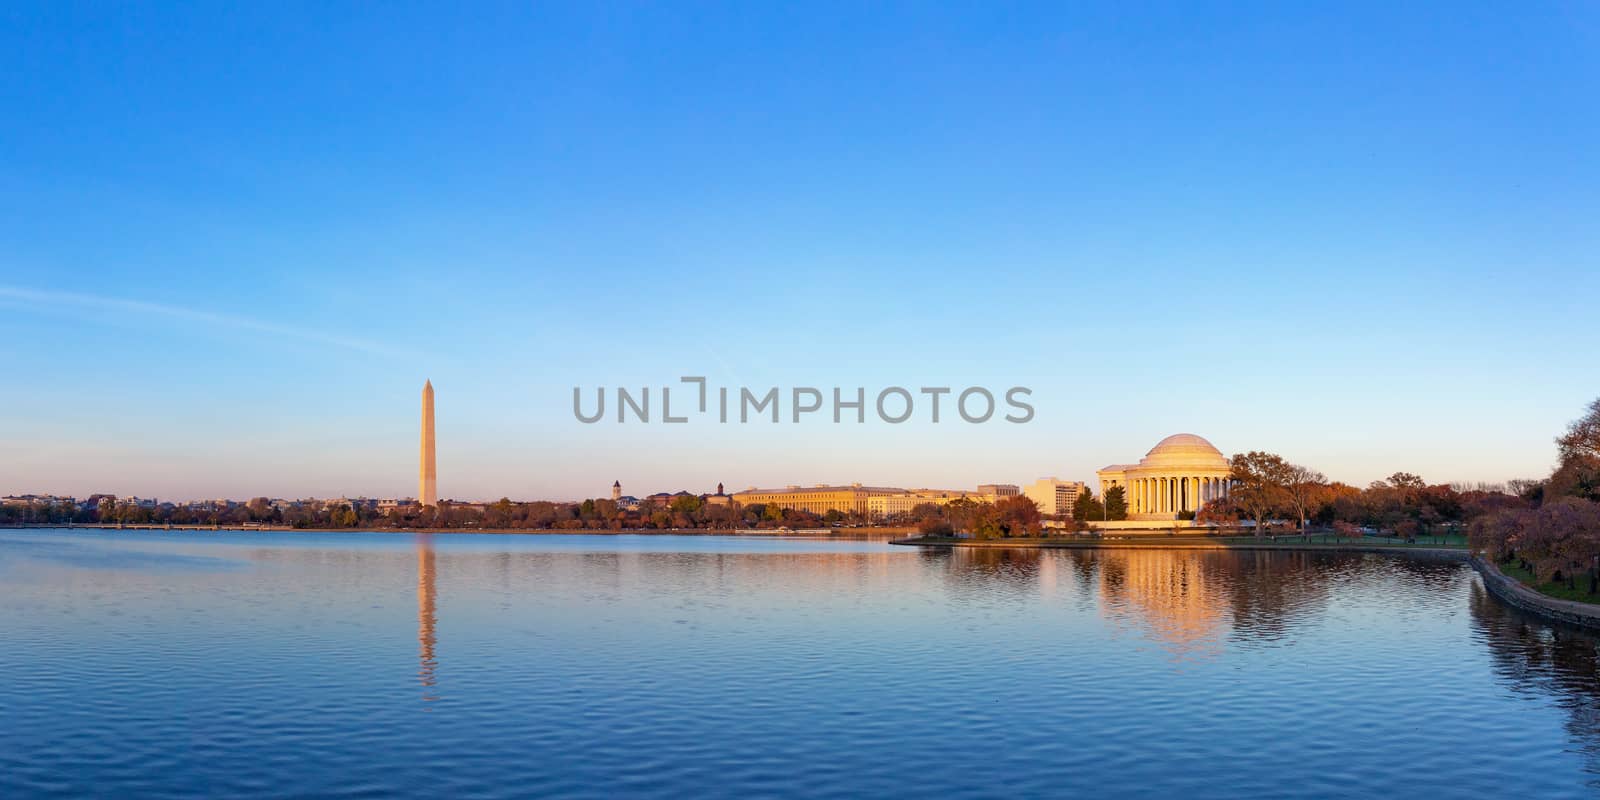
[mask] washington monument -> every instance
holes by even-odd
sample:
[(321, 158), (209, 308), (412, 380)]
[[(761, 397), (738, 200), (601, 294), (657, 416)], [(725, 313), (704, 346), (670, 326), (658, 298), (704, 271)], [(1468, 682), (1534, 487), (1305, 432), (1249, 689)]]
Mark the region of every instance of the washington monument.
[(431, 380), (426, 382), (422, 394), (422, 415), (418, 494), (421, 505), (425, 507), (437, 505), (434, 411), (434, 396)]

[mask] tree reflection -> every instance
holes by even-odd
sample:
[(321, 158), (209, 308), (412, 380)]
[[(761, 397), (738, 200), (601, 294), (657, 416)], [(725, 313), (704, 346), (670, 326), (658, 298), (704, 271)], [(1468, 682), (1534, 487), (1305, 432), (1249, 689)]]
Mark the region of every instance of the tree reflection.
[(1052, 556), (1037, 549), (1025, 548), (952, 548), (942, 563), (948, 589), (953, 597), (964, 600), (986, 602), (1012, 602), (1037, 592), (1040, 584), (1041, 562)]
[(1229, 640), (1249, 646), (1270, 645), (1285, 639), (1292, 629), (1327, 606), (1334, 579), (1359, 565), (1365, 556), (1355, 554), (1249, 551), (1146, 549), (1071, 550), (1055, 554), (1085, 586), (1098, 587), (1103, 616), (1118, 626), (1139, 629), (1164, 646), (1177, 662), (1218, 656)]
[(1481, 584), (1474, 582), (1470, 600), (1472, 624), (1479, 639), (1487, 645), (1496, 676), (1514, 691), (1550, 696), (1567, 713), (1566, 731), (1583, 754), (1589, 774), (1600, 773), (1600, 636), (1582, 629), (1543, 620), (1502, 603), (1488, 594)]

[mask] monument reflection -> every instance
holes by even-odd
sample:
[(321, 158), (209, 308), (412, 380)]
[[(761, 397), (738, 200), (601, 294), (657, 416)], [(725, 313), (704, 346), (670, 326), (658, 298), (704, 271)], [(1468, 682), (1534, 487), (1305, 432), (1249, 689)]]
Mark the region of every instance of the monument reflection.
[(431, 534), (418, 534), (416, 539), (419, 666), (418, 673), (424, 702), (438, 699), (435, 693), (437, 661), (435, 656), (436, 636), (436, 612), (435, 553)]

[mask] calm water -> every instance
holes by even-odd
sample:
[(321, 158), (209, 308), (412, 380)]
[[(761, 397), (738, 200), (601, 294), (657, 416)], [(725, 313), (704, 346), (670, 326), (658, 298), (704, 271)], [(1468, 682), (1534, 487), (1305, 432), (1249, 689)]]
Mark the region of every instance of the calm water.
[(1175, 797), (1592, 795), (1600, 784), (1600, 691), (1594, 638), (1540, 623), (1494, 602), (1468, 567), (1377, 556), (1273, 553), (961, 551), (922, 552), (875, 543), (696, 537), (438, 536), (311, 534), (124, 534), (0, 531), (0, 797), (353, 796), (1027, 796), (1071, 794)]

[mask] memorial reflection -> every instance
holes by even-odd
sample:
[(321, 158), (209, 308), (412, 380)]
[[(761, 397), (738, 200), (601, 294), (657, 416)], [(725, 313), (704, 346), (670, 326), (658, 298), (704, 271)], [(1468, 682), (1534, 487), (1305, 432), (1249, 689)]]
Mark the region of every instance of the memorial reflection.
[(1119, 626), (1139, 628), (1164, 646), (1175, 660), (1213, 657), (1221, 652), (1223, 638), (1228, 626), (1226, 611), (1229, 604), (1224, 588), (1227, 583), (1190, 551), (1123, 550), (1099, 552), (1097, 574), (1102, 600), (1100, 607), (1103, 614)]
[(1337, 576), (1356, 570), (1366, 556), (1351, 554), (1144, 549), (1056, 551), (1046, 555), (1062, 563), (1058, 574), (1075, 577), (1087, 596), (1097, 597), (1101, 616), (1116, 627), (1138, 631), (1166, 649), (1175, 662), (1214, 658), (1230, 642), (1243, 647), (1273, 646), (1306, 620), (1326, 609)]

